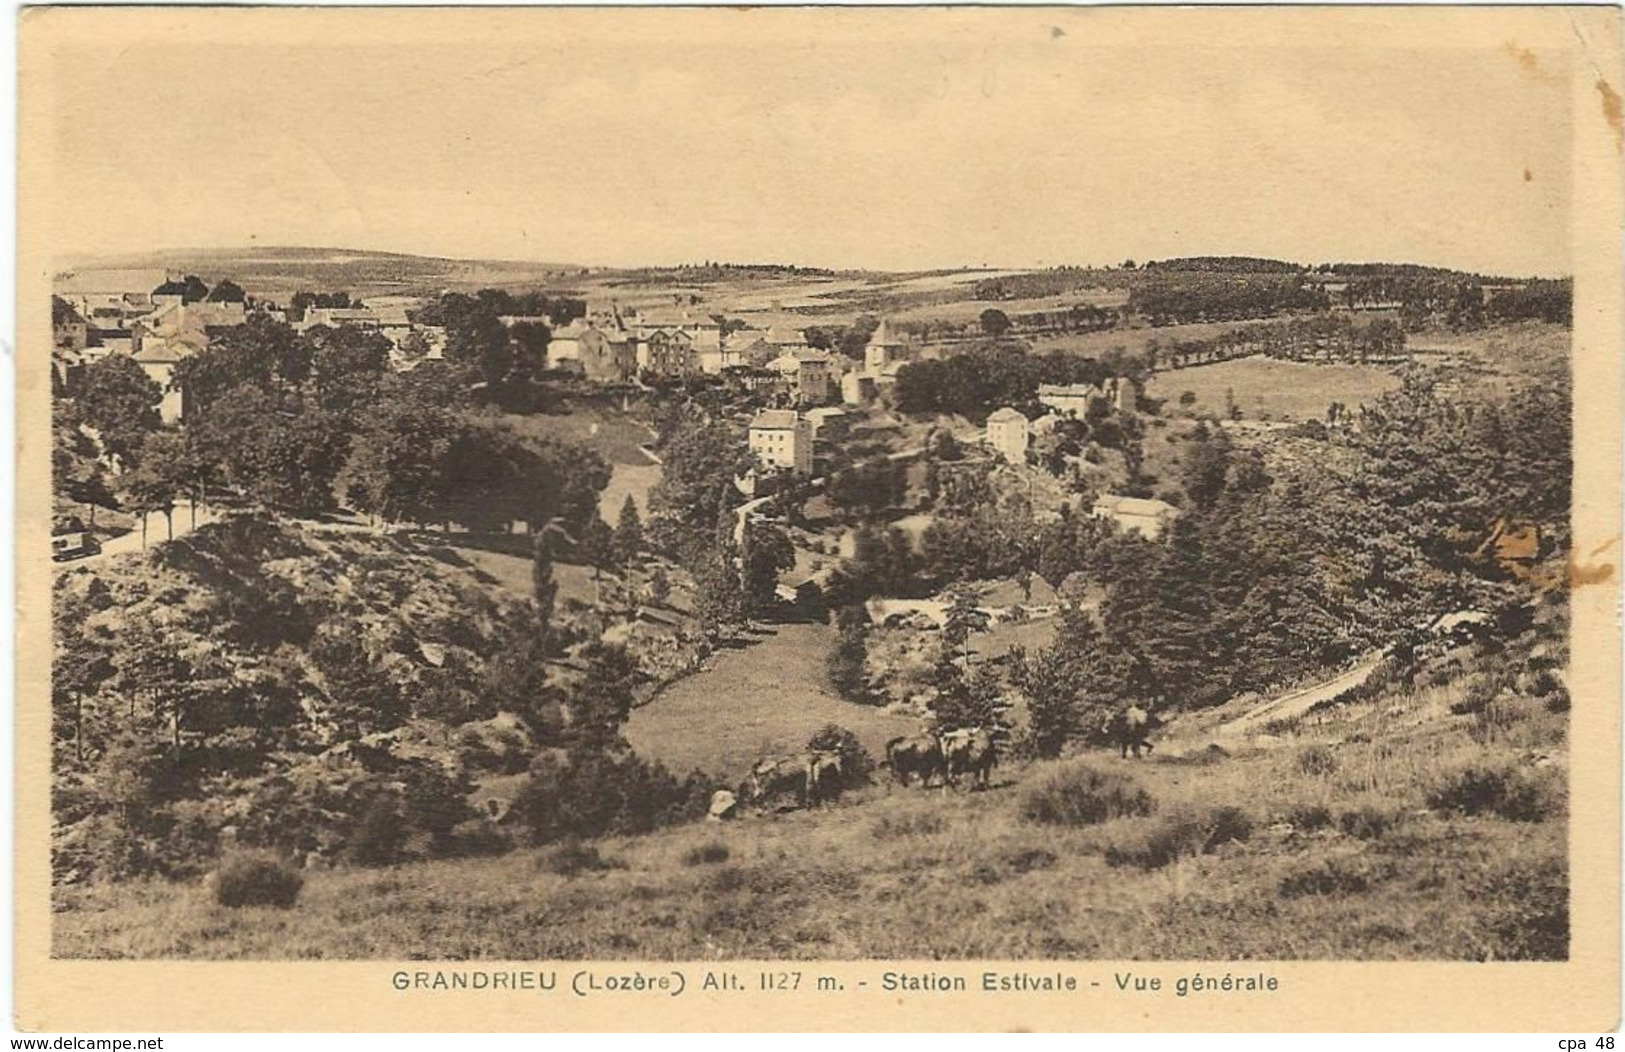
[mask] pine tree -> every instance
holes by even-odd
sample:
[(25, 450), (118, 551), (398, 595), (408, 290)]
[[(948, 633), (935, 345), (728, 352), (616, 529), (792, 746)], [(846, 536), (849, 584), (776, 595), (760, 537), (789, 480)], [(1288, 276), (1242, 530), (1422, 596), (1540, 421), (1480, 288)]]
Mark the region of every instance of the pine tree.
[(637, 506), (632, 496), (628, 494), (621, 508), (613, 537), (613, 556), (618, 563), (624, 566), (630, 566), (642, 551), (645, 543), (641, 519)]
[(866, 635), (869, 619), (862, 605), (842, 607), (837, 616), (838, 639), (827, 660), (826, 672), (831, 685), (840, 695), (850, 701), (865, 703), (871, 700), (866, 670), (867, 649)]

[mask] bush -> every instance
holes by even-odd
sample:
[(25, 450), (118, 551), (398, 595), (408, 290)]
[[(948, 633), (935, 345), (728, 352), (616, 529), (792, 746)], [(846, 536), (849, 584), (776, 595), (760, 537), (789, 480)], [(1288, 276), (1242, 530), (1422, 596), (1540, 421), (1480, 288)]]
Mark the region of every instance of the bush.
[(1510, 821), (1540, 822), (1562, 810), (1561, 794), (1553, 778), (1536, 776), (1507, 764), (1470, 763), (1445, 774), (1427, 795), (1428, 806), (1437, 810), (1450, 810), (1469, 816), (1492, 814)]
[(730, 856), (730, 849), (720, 842), (715, 841), (692, 847), (685, 854), (683, 860), (685, 865), (692, 867), (696, 866), (726, 862)]
[(1321, 804), (1301, 803), (1292, 806), (1283, 817), (1298, 832), (1314, 832), (1333, 825), (1333, 816), (1328, 808)]
[(1110, 866), (1132, 865), (1147, 869), (1160, 868), (1180, 859), (1211, 853), (1223, 844), (1249, 840), (1254, 828), (1252, 818), (1242, 809), (1229, 805), (1204, 807), (1183, 807), (1109, 846), (1105, 858)]
[(563, 755), (551, 752), (541, 754), (532, 765), (528, 779), (514, 798), (513, 808), (528, 827), (532, 843), (542, 844), (564, 839), (592, 837), (614, 833), (637, 834), (704, 816), (715, 781), (698, 774), (680, 780), (658, 764), (645, 762), (623, 746), (600, 749), (583, 745)]
[(1300, 750), (1296, 758), (1296, 766), (1300, 773), (1314, 777), (1325, 777), (1334, 774), (1339, 766), (1338, 758), (1327, 745), (1316, 744), (1308, 746)]
[(1400, 816), (1397, 812), (1367, 804), (1343, 811), (1338, 820), (1338, 825), (1343, 834), (1362, 840), (1372, 840), (1380, 837), (1398, 823)]
[(409, 831), (394, 795), (388, 792), (378, 792), (367, 805), (346, 847), (346, 857), (353, 863), (364, 866), (383, 866), (392, 864), (400, 860)]
[(289, 908), (293, 906), (303, 886), (303, 878), (297, 871), (274, 855), (266, 853), (242, 853), (225, 858), (214, 873), (214, 897), (219, 904), (227, 907), (266, 906)]
[(1096, 824), (1115, 818), (1148, 815), (1155, 811), (1155, 802), (1152, 796), (1127, 776), (1082, 765), (1055, 770), (1025, 793), (1022, 805), (1023, 816), (1030, 821), (1046, 824), (1077, 826)]
[(595, 845), (572, 840), (557, 845), (539, 857), (539, 865), (548, 871), (567, 878), (572, 878), (586, 872), (599, 872), (626, 868), (625, 863), (618, 860), (604, 857)]

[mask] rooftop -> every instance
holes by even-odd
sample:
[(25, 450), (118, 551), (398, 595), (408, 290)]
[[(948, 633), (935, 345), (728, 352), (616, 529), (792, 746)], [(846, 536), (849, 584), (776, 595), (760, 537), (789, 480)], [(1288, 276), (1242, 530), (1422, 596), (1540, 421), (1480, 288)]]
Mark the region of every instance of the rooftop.
[(794, 429), (798, 422), (798, 414), (793, 410), (779, 409), (761, 410), (751, 422), (750, 428), (754, 430), (759, 429)]

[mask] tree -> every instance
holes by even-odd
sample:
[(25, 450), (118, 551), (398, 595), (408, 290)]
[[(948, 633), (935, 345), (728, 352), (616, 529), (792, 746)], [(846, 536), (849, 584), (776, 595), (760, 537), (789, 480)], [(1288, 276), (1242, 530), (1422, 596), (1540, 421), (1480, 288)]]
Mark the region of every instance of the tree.
[(853, 702), (866, 703), (871, 700), (866, 667), (867, 656), (866, 633), (869, 621), (865, 608), (860, 604), (840, 608), (836, 617), (838, 633), (837, 641), (826, 661), (826, 674), (831, 685), (841, 697)]
[(459, 422), (448, 410), (410, 400), (388, 400), (369, 413), (353, 436), (337, 485), (351, 507), (392, 523), (404, 520), (422, 522), (439, 521), (444, 513), (443, 493), (447, 484), (448, 458), (453, 440), (463, 431)]
[(595, 586), (600, 582), (601, 571), (615, 564), (614, 535), (611, 527), (600, 518), (595, 517), (586, 524), (578, 540), (577, 554), (583, 563), (592, 567)]
[(996, 338), (1001, 337), (1011, 329), (1011, 322), (1008, 316), (1003, 311), (996, 308), (987, 308), (981, 314), (979, 320), (983, 332), (989, 336)]
[(208, 302), (243, 303), (246, 299), (246, 294), (242, 287), (229, 279), (222, 279), (206, 297)]
[(740, 555), (742, 584), (749, 613), (759, 618), (774, 603), (779, 574), (795, 566), (795, 552), (789, 538), (780, 528), (764, 524), (748, 524), (745, 530)]
[(542, 621), (547, 624), (551, 620), (557, 593), (557, 585), (554, 578), (550, 535), (545, 531), (534, 535), (532, 547), (532, 572), (533, 602)]
[(263, 392), (247, 385), (225, 393), (196, 426), (202, 429), (206, 445), (221, 451), (224, 475), (228, 484), (267, 507), (299, 515), (314, 515), (330, 509), (334, 503), (334, 480), (344, 463), (347, 441), (339, 422), (318, 407), (307, 403), (299, 413), (286, 413), (266, 399)]
[(716, 522), (717, 494), (747, 470), (753, 461), (741, 432), (723, 421), (674, 420), (671, 437), (662, 450), (663, 471), (649, 498), (651, 517), (658, 527), (657, 543), (680, 553), (706, 541)]
[(85, 367), (75, 402), (81, 420), (98, 433), (102, 447), (126, 467), (138, 462), (141, 446), (149, 433), (161, 426), (158, 408), (163, 396), (162, 389), (133, 358), (122, 354), (111, 354)]
[(148, 442), (154, 447), (152, 459), (144, 458), (134, 467), (120, 475), (117, 482), (120, 499), (125, 509), (141, 517), (142, 547), (146, 546), (148, 514), (161, 511), (166, 517), (169, 539), (173, 538), (173, 510), (180, 488), (176, 475), (183, 441), (177, 436), (161, 438), (155, 435)]
[(628, 494), (621, 508), (612, 541), (612, 551), (614, 560), (622, 566), (631, 566), (644, 548), (644, 539), (641, 518), (634, 498)]
[(694, 605), (696, 618), (703, 634), (712, 643), (730, 634), (745, 621), (746, 613), (745, 594), (741, 586), (739, 574), (730, 551), (710, 553), (694, 571), (695, 587)]
[(1054, 642), (1037, 655), (1021, 663), (1014, 677), (1029, 699), (1029, 743), (1038, 757), (1057, 757), (1068, 742), (1102, 725), (1117, 705), (1109, 666), (1103, 659), (1103, 644), (1091, 614), (1079, 607), (1064, 607)]

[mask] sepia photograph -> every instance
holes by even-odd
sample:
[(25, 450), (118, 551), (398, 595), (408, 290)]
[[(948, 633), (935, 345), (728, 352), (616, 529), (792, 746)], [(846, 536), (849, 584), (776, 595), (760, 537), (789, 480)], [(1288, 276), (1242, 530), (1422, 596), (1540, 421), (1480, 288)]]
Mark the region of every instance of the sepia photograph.
[[(41, 666), (19, 768), (41, 811), (18, 865), (49, 867), (42, 949), (51, 961), (417, 962), (408, 986), (444, 982), (427, 962), (706, 962), (875, 962), (868, 984), (899, 994), (966, 991), (953, 962), (1002, 961), (1001, 990), (1067, 990), (1057, 963), (1215, 961), (1236, 990), (1274, 991), (1258, 962), (1572, 962), (1581, 884), (1617, 943), (1618, 628), (1593, 617), (1598, 664), (1577, 675), (1576, 602), (1617, 606), (1617, 405), (1592, 418), (1601, 454), (1583, 454), (1576, 392), (1617, 395), (1618, 259), (1616, 191), (1581, 197), (1581, 179), (1619, 179), (1618, 11), (1431, 12), (1081, 9), (406, 11), (87, 9), (24, 14), (24, 288), (24, 458), (49, 455), (18, 532), (37, 596), (28, 651)], [(1604, 839), (1575, 846), (1585, 784)], [(1577, 458), (1601, 478), (1582, 527)], [(1585, 363), (1575, 333), (1604, 323)]]

